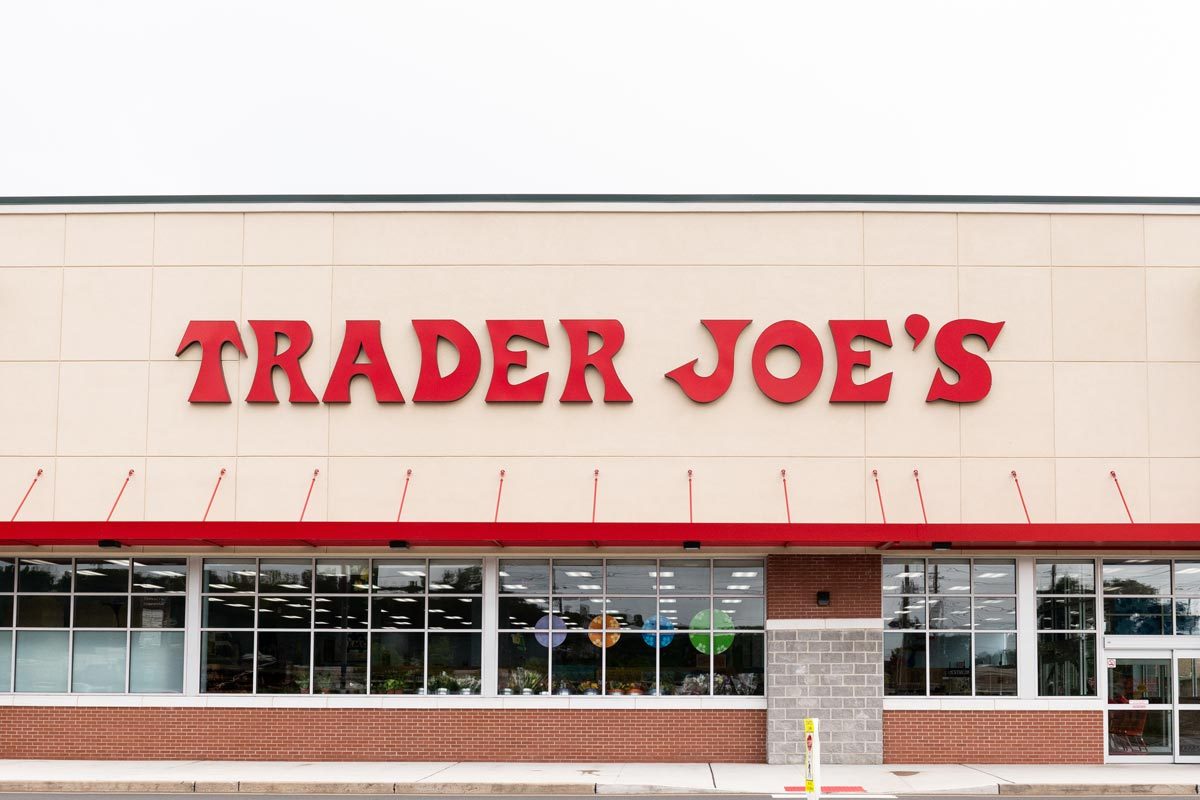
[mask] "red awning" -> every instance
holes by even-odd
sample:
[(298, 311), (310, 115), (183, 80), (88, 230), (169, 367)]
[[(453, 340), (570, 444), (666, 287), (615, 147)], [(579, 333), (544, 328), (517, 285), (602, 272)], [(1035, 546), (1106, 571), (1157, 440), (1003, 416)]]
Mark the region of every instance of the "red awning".
[(0, 523), (0, 547), (43, 546), (96, 546), (103, 539), (129, 546), (337, 546), (386, 547), (392, 541), (403, 541), (414, 547), (635, 547), (680, 548), (684, 542), (697, 542), (704, 548), (763, 547), (931, 547), (936, 543), (949, 543), (952, 547), (1011, 548), (1200, 548), (1200, 523), (923, 524), (715, 523), (443, 522), (230, 522), (172, 522), (31, 521)]

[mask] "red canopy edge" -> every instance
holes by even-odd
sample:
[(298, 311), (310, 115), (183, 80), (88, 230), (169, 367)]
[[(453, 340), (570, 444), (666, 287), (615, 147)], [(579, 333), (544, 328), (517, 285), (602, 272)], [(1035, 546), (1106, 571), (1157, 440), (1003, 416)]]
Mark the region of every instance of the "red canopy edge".
[(699, 542), (702, 547), (927, 547), (944, 542), (956, 547), (1018, 548), (1140, 548), (1153, 547), (1200, 548), (1200, 523), (917, 524), (843, 523), (734, 523), (442, 522), (146, 521), (124, 522), (80, 521), (0, 522), (0, 546), (96, 546), (100, 540), (112, 540), (127, 546), (385, 546), (398, 539), (412, 546), (597, 547), (680, 547), (685, 542)]

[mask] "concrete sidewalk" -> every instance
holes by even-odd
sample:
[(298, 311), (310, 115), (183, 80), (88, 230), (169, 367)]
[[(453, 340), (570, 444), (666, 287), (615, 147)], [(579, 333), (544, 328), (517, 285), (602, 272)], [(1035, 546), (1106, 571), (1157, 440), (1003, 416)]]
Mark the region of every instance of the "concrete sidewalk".
[[(106, 761), (0, 760), (0, 792), (58, 791), (192, 793), (467, 794), (590, 794), (701, 793), (780, 794), (804, 781), (799, 766), (714, 763), (663, 764), (645, 763), (330, 762)], [(881, 794), (1198, 794), (1200, 765), (889, 765), (823, 767), (823, 784), (832, 787), (859, 787), (864, 793)]]

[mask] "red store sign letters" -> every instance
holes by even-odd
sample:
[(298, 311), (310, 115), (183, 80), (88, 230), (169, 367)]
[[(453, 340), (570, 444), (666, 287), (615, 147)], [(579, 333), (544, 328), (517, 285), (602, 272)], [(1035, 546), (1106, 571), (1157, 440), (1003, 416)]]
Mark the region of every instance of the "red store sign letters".
[[(814, 331), (801, 321), (781, 320), (764, 329), (753, 346), (749, 364), (760, 392), (784, 405), (801, 401), (813, 392), (824, 370), (825, 354)], [(420, 370), (411, 401), (440, 403), (460, 400), (474, 387), (481, 373), (481, 346), (469, 329), (454, 319), (411, 321), (420, 347)], [(925, 401), (976, 402), (987, 396), (993, 379), (986, 361), (963, 346), (967, 337), (978, 337), (989, 351), (1005, 323), (958, 318), (943, 324), (934, 337), (934, 350), (942, 366), (935, 370)], [(593, 402), (585, 381), (586, 370), (595, 369), (604, 380), (603, 402), (632, 402), (632, 397), (621, 381), (614, 361), (625, 340), (624, 326), (616, 319), (559, 320), (570, 347), (567, 377), (559, 402)], [(303, 320), (249, 320), (257, 345), (257, 367), (245, 401), (253, 403), (278, 403), (271, 376), (279, 368), (288, 379), (290, 403), (319, 403), (303, 372), (300, 361), (314, 341), (311, 326)], [(871, 346), (890, 347), (894, 344), (887, 320), (829, 320), (836, 371), (829, 403), (883, 403), (889, 399), (892, 372), (855, 382), (854, 367), (871, 367)], [(489, 403), (512, 402), (539, 403), (545, 400), (548, 373), (514, 381), (511, 372), (527, 368), (529, 345), (550, 346), (544, 320), (486, 320), (493, 365), (485, 400)], [(361, 375), (371, 383), (378, 403), (405, 403), (382, 344), (380, 320), (347, 320), (340, 351), (319, 401), (327, 403), (350, 403), (350, 380)], [(228, 344), (247, 354), (236, 322), (195, 320), (189, 323), (177, 350), (177, 357), (195, 344), (202, 350), (199, 370), (189, 401), (193, 403), (231, 403), (220, 360), (222, 349)], [(701, 320), (716, 349), (717, 365), (709, 375), (696, 374), (697, 359), (665, 373), (689, 399), (708, 404), (724, 396), (733, 382), (737, 342), (752, 320)], [(792, 350), (801, 362), (794, 374), (780, 377), (767, 370), (767, 354), (778, 348)], [(915, 351), (928, 334), (931, 323), (922, 315), (912, 314), (903, 325)], [(454, 370), (443, 374), (438, 361), (438, 342), (447, 341), (459, 354)], [(593, 352), (588, 345), (594, 335), (601, 343)]]

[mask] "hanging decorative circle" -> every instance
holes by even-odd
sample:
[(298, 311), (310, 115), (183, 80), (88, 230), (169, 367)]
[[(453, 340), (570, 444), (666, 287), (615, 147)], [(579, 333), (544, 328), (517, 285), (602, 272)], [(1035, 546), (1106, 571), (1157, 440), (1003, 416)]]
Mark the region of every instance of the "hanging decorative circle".
[[(674, 639), (674, 634), (667, 631), (675, 631), (675, 625), (670, 619), (660, 616), (652, 616), (643, 623), (643, 630), (648, 631), (642, 635), (644, 643), (651, 647), (668, 647)], [(656, 636), (654, 630), (661, 631)]]
[(562, 644), (566, 638), (566, 624), (562, 618), (551, 614), (547, 614), (540, 618), (534, 625), (535, 633), (535, 640), (544, 647), (554, 648)]
[[(610, 647), (618, 642), (621, 635), (619, 631), (610, 629), (618, 627), (619, 623), (617, 619), (610, 615), (596, 615), (589, 623), (588, 627), (590, 631), (588, 635), (589, 639), (594, 646), (605, 648)], [(606, 627), (611, 630), (603, 631)]]
[[(719, 630), (730, 630), (735, 627), (731, 616), (723, 610), (718, 609), (711, 612), (706, 609), (696, 613), (693, 617), (689, 626), (694, 632), (689, 634), (690, 641), (697, 650), (704, 654), (721, 654), (732, 646), (736, 634), (730, 633), (718, 633)], [(707, 632), (711, 624), (712, 633)]]

